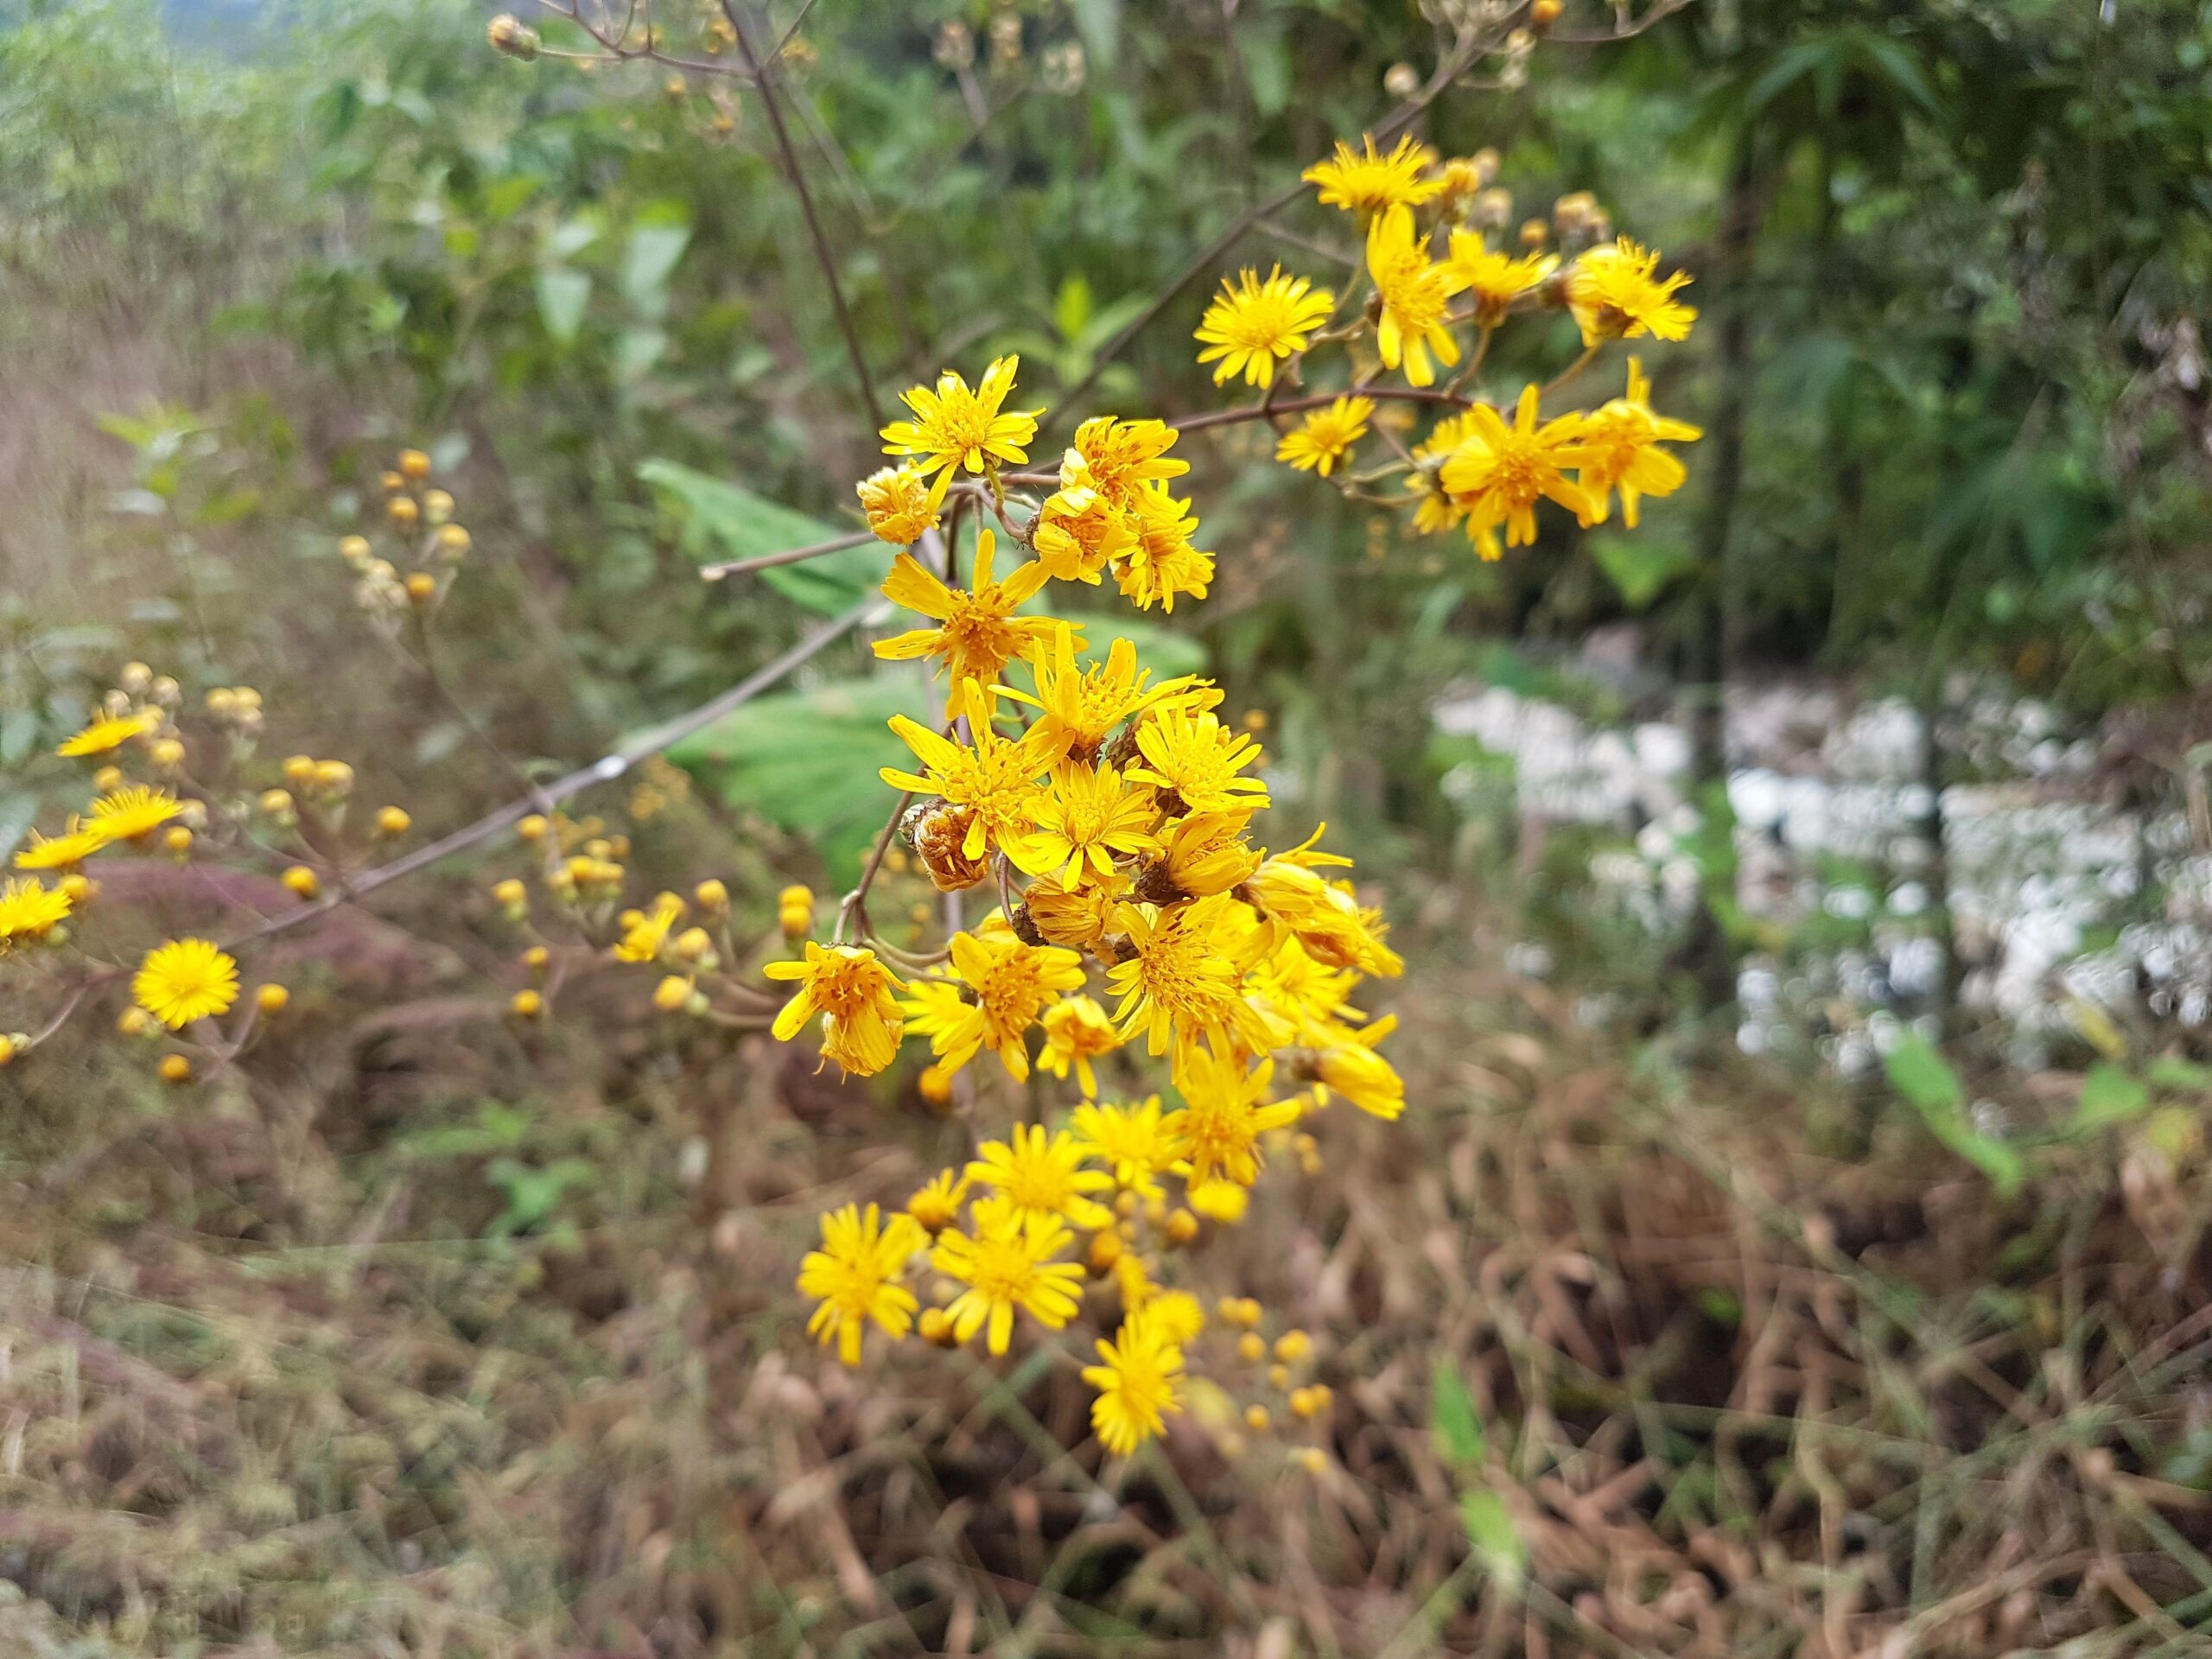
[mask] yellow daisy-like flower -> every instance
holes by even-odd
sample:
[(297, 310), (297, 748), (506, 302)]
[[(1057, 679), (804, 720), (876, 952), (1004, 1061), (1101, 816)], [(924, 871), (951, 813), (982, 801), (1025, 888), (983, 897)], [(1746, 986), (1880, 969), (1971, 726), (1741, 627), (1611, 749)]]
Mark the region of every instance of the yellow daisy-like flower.
[(1579, 443), (1583, 457), (1577, 480), (1587, 500), (1584, 524), (1604, 522), (1609, 514), (1611, 493), (1618, 490), (1624, 521), (1630, 530), (1638, 526), (1642, 496), (1664, 497), (1674, 493), (1688, 477), (1685, 467), (1675, 456), (1656, 446), (1664, 442), (1693, 442), (1702, 436), (1700, 428), (1656, 414), (1649, 406), (1649, 387), (1637, 359), (1630, 359), (1626, 396), (1611, 400), (1585, 418)]
[(1128, 517), (1090, 483), (1087, 467), (1075, 451), (1070, 451), (1061, 471), (1061, 486), (1047, 498), (1039, 510), (1032, 539), (1038, 563), (1053, 579), (1097, 585), (1107, 565), (1127, 548), (1133, 534)]
[(1693, 280), (1680, 271), (1662, 279), (1655, 276), (1659, 255), (1623, 235), (1613, 244), (1592, 248), (1580, 256), (1566, 278), (1567, 303), (1580, 327), (1586, 346), (1610, 339), (1651, 336), (1674, 342), (1686, 339), (1697, 312), (1672, 296)]
[(1129, 955), (1108, 970), (1108, 990), (1120, 999), (1114, 1014), (1125, 1039), (1142, 1030), (1150, 1054), (1167, 1053), (1172, 1039), (1180, 1052), (1203, 1039), (1245, 1040), (1255, 1046), (1270, 1046), (1278, 1032), (1243, 995), (1236, 964), (1218, 948), (1214, 934), (1231, 899), (1222, 895), (1165, 912), (1152, 905), (1122, 904), (1115, 923), (1128, 938)]
[(1194, 1340), (1205, 1329), (1207, 1316), (1197, 1298), (1185, 1290), (1154, 1290), (1133, 1304), (1131, 1317), (1138, 1320), (1151, 1332), (1179, 1346)]
[(1316, 872), (1322, 868), (1348, 868), (1352, 861), (1317, 849), (1324, 824), (1302, 846), (1265, 859), (1238, 890), (1265, 923), (1253, 940), (1254, 948), (1262, 954), (1274, 950), (1286, 936), (1293, 936), (1311, 956), (1325, 965), (1386, 977), (1397, 977), (1403, 970), (1402, 959), (1385, 944), (1374, 917), (1360, 906), (1347, 886), (1325, 880)]
[(1395, 1026), (1395, 1020), (1386, 1019), (1362, 1032), (1344, 1032), (1344, 1039), (1319, 1048), (1313, 1059), (1313, 1076), (1324, 1087), (1346, 1096), (1364, 1111), (1386, 1121), (1395, 1121), (1405, 1108), (1405, 1086), (1400, 1075), (1372, 1046)]
[(17, 944), (41, 938), (68, 917), (73, 906), (68, 892), (48, 888), (36, 877), (25, 879), (10, 878), (0, 889), (0, 955)]
[(1186, 1103), (1169, 1116), (1166, 1124), (1179, 1157), (1189, 1165), (1188, 1186), (1196, 1189), (1217, 1178), (1247, 1188), (1254, 1183), (1265, 1160), (1259, 1143), (1263, 1134), (1296, 1122), (1300, 1109), (1296, 1100), (1267, 1103), (1274, 1063), (1265, 1058), (1249, 1071), (1242, 1058), (1221, 1056), (1208, 1049), (1196, 1047), (1185, 1053), (1177, 1069), (1176, 1084)]
[(1077, 1108), (1071, 1122), (1089, 1155), (1109, 1167), (1115, 1185), (1146, 1198), (1159, 1190), (1155, 1178), (1168, 1168), (1180, 1154), (1164, 1119), (1160, 1097), (1154, 1095), (1137, 1105), (1086, 1105)]
[(1152, 485), (1140, 491), (1132, 516), (1135, 536), (1116, 566), (1116, 582), (1122, 594), (1146, 610), (1157, 605), (1171, 614), (1178, 594), (1205, 598), (1215, 571), (1214, 555), (1192, 544), (1198, 524), (1189, 512), (1190, 502), (1173, 499), (1164, 485)]
[(105, 841), (131, 841), (144, 836), (177, 816), (182, 810), (181, 804), (168, 790), (142, 785), (126, 785), (96, 798), (91, 805), (88, 828), (99, 834)]
[(1179, 434), (1158, 419), (1128, 421), (1101, 416), (1085, 421), (1075, 430), (1071, 454), (1081, 457), (1090, 485), (1115, 508), (1128, 507), (1143, 485), (1179, 476), (1189, 472), (1189, 463), (1165, 454), (1179, 441)]
[(908, 1215), (893, 1214), (887, 1224), (880, 1223), (878, 1206), (849, 1204), (821, 1217), (822, 1248), (804, 1255), (796, 1285), (800, 1294), (820, 1300), (808, 1323), (808, 1331), (824, 1344), (836, 1341), (842, 1363), (855, 1367), (860, 1362), (864, 1329), (871, 1321), (893, 1340), (903, 1338), (911, 1328), (918, 1302), (902, 1282), (912, 1256), (927, 1243), (922, 1230)]
[(1560, 264), (1557, 255), (1538, 254), (1518, 256), (1489, 249), (1479, 232), (1454, 231), (1450, 237), (1448, 264), (1459, 278), (1460, 289), (1471, 296), (1474, 302), (1473, 321), (1480, 327), (1494, 328), (1503, 324), (1515, 302), (1537, 289)]
[(996, 537), (985, 528), (977, 533), (972, 589), (953, 589), (908, 553), (899, 554), (881, 591), (896, 604), (937, 621), (938, 627), (912, 630), (875, 643), (874, 655), (893, 661), (938, 657), (950, 671), (953, 689), (945, 709), (948, 719), (956, 713), (962, 686), (969, 680), (990, 684), (1010, 662), (1048, 641), (1060, 625), (1052, 618), (1017, 616), (1014, 610), (1043, 587), (1049, 575), (1042, 561), (1026, 562), (1001, 582), (992, 580)]
[(899, 546), (908, 546), (939, 523), (937, 494), (920, 469), (910, 463), (881, 468), (855, 486), (871, 530), (882, 540)]
[(68, 872), (108, 843), (108, 837), (95, 828), (83, 824), (73, 816), (64, 834), (48, 837), (34, 831), (29, 843), (16, 853), (13, 863), (19, 869)]
[(172, 1030), (181, 1029), (199, 1020), (222, 1014), (232, 1006), (239, 989), (235, 960), (210, 941), (188, 937), (162, 944), (147, 954), (133, 979), (133, 997), (137, 1005)]
[(1072, 1068), (1085, 1100), (1096, 1097), (1097, 1081), (1092, 1060), (1120, 1046), (1121, 1037), (1103, 1007), (1089, 995), (1065, 996), (1045, 1010), (1039, 1021), (1045, 1041), (1037, 1062), (1046, 1072), (1065, 1081)]
[(1235, 285), (1224, 277), (1220, 294), (1209, 304), (1194, 336), (1205, 347), (1196, 359), (1201, 365), (1215, 363), (1214, 381), (1220, 385), (1242, 374), (1247, 385), (1264, 389), (1272, 385), (1277, 362), (1305, 349), (1312, 335), (1324, 326), (1334, 308), (1337, 296), (1330, 290), (1313, 289), (1310, 277), (1285, 276), (1278, 264), (1263, 282), (1250, 267), (1242, 270)]
[(1338, 396), (1331, 405), (1309, 412), (1300, 424), (1281, 438), (1274, 458), (1300, 470), (1312, 470), (1325, 479), (1347, 455), (1354, 444), (1364, 435), (1376, 407), (1374, 400), (1363, 396)]
[(58, 746), (54, 753), (63, 758), (79, 758), (108, 754), (159, 725), (161, 716), (150, 712), (136, 712), (124, 715), (105, 715), (96, 720)]
[(1109, 932), (1118, 905), (1129, 888), (1128, 879), (1117, 874), (1113, 880), (1093, 882), (1072, 888), (1063, 888), (1053, 876), (1040, 876), (1031, 882), (1021, 901), (1037, 931), (1048, 943), (1079, 950), (1094, 950)]
[(1114, 1180), (1106, 1172), (1086, 1167), (1087, 1147), (1066, 1131), (1051, 1136), (1041, 1125), (1014, 1125), (1007, 1141), (990, 1141), (982, 1143), (965, 1173), (969, 1179), (993, 1189), (1011, 1211), (1033, 1230), (1064, 1222), (1087, 1230), (1110, 1224), (1111, 1214), (1088, 1195), (1112, 1190)]
[(960, 374), (950, 369), (942, 372), (934, 388), (912, 387), (901, 397), (916, 418), (893, 423), (881, 429), (886, 454), (912, 457), (921, 476), (935, 478), (930, 496), (932, 505), (940, 500), (956, 470), (980, 475), (1004, 463), (1020, 464), (1028, 460), (1025, 447), (1034, 436), (1040, 410), (1003, 410), (1001, 405), (1014, 386), (1020, 359), (1012, 355), (993, 360), (976, 388), (971, 390)]
[(969, 1184), (966, 1175), (947, 1167), (915, 1192), (907, 1202), (906, 1214), (932, 1237), (957, 1219), (961, 1205), (964, 1202)]
[(1185, 675), (1151, 685), (1151, 670), (1140, 668), (1135, 646), (1126, 639), (1115, 639), (1103, 661), (1085, 669), (1077, 667), (1076, 637), (1071, 625), (1059, 623), (1050, 651), (1028, 658), (1036, 690), (1033, 696), (1006, 686), (998, 688), (1004, 695), (1040, 711), (1033, 729), (1048, 734), (1059, 758), (1087, 762), (1095, 760), (1109, 736), (1127, 720), (1154, 706), (1173, 702), (1192, 707), (1219, 702), (1221, 693), (1209, 683)]
[(949, 1071), (958, 1071), (983, 1046), (992, 1050), (1017, 1082), (1030, 1075), (1025, 1033), (1058, 995), (1080, 988), (1085, 976), (1081, 957), (1075, 950), (1057, 945), (1030, 945), (1007, 931), (984, 935), (963, 931), (954, 935), (950, 944), (953, 969), (975, 994), (977, 1001), (931, 1035), (932, 1048)]
[(1212, 712), (1193, 714), (1183, 709), (1164, 708), (1151, 712), (1136, 728), (1136, 744), (1143, 764), (1127, 769), (1131, 780), (1150, 784), (1168, 796), (1159, 804), (1171, 817), (1195, 812), (1250, 812), (1270, 804), (1264, 780), (1242, 774), (1263, 757), (1260, 745), (1249, 734), (1230, 731)]
[(1126, 1458), (1146, 1441), (1165, 1433), (1164, 1414), (1180, 1412), (1178, 1389), (1183, 1376), (1184, 1357), (1181, 1349), (1141, 1320), (1124, 1322), (1113, 1342), (1101, 1339), (1095, 1344), (1101, 1363), (1083, 1369), (1082, 1378), (1097, 1390), (1090, 1412), (1094, 1431), (1109, 1452)]
[(1422, 176), (1438, 160), (1435, 150), (1404, 134), (1389, 155), (1378, 153), (1371, 135), (1363, 135), (1362, 150), (1356, 150), (1342, 140), (1336, 141), (1332, 156), (1306, 169), (1302, 180), (1319, 185), (1318, 199), (1320, 205), (1338, 207), (1364, 220), (1394, 207), (1414, 207), (1428, 201), (1445, 188), (1444, 181)]
[(1400, 205), (1381, 213), (1370, 226), (1366, 251), (1368, 269), (1382, 303), (1376, 344), (1384, 366), (1402, 369), (1409, 385), (1419, 388), (1433, 385), (1436, 378), (1430, 353), (1447, 366), (1459, 361), (1459, 346), (1446, 326), (1450, 298), (1464, 286), (1464, 277), (1449, 264), (1433, 264), (1428, 256), (1429, 238), (1415, 236), (1411, 211)]
[[(1465, 517), (1465, 507), (1453, 500), (1445, 491), (1440, 480), (1443, 463), (1473, 429), (1469, 414), (1461, 412), (1439, 421), (1427, 437), (1411, 450), (1417, 466), (1406, 480), (1406, 487), (1419, 497), (1414, 518), (1416, 531), (1430, 536), (1455, 526)], [(1493, 535), (1487, 537), (1484, 557), (1503, 556)]]
[[(1514, 425), (1509, 427), (1495, 410), (1480, 404), (1468, 411), (1468, 434), (1443, 464), (1440, 480), (1444, 490), (1466, 509), (1469, 532), (1482, 546), (1483, 537), (1503, 523), (1508, 547), (1533, 543), (1535, 537), (1535, 504), (1547, 497), (1587, 519), (1592, 506), (1581, 486), (1568, 480), (1563, 469), (1580, 466), (1586, 455), (1580, 443), (1586, 422), (1581, 413), (1570, 413), (1538, 424), (1540, 389), (1529, 384), (1521, 394)], [(1485, 558), (1495, 556), (1484, 545)]]
[(973, 1235), (950, 1229), (940, 1236), (931, 1260), (938, 1270), (965, 1287), (947, 1307), (956, 1340), (963, 1343), (986, 1329), (988, 1351), (998, 1357), (1008, 1350), (1015, 1313), (1024, 1311), (1048, 1330), (1061, 1329), (1077, 1311), (1083, 1275), (1079, 1265), (1053, 1260), (1071, 1241), (1072, 1234), (1056, 1218), (1033, 1229), (1007, 1206), (996, 1205), (976, 1211)]
[(686, 913), (686, 904), (674, 893), (664, 892), (656, 897), (651, 912), (638, 917), (625, 928), (623, 936), (612, 949), (614, 958), (630, 963), (651, 963), (659, 957), (674, 926)]
[(1116, 856), (1132, 857), (1155, 851), (1159, 843), (1150, 831), (1160, 816), (1149, 788), (1133, 785), (1112, 766), (1064, 761), (1055, 767), (1045, 791), (1033, 801), (1033, 830), (1006, 844), (1007, 858), (1027, 874), (1038, 875), (1058, 870), (1062, 888), (1071, 888), (1085, 881), (1109, 880), (1115, 874)]
[(1365, 1014), (1349, 1006), (1349, 999), (1360, 978), (1357, 970), (1323, 963), (1308, 951), (1295, 935), (1280, 938), (1273, 949), (1247, 971), (1247, 990), (1272, 1010), (1301, 1029), (1301, 1040), (1336, 1029), (1341, 1022), (1363, 1022)]
[(1015, 741), (1001, 737), (992, 728), (990, 696), (974, 680), (966, 681), (964, 707), (975, 742), (965, 747), (903, 715), (893, 716), (890, 728), (905, 740), (925, 770), (919, 773), (893, 767), (881, 768), (880, 776), (898, 789), (940, 798), (970, 812), (959, 850), (969, 860), (981, 859), (988, 848), (1005, 848), (1029, 829), (1038, 778), (1052, 765), (1053, 742), (1033, 728)]
[(770, 979), (799, 982), (800, 988), (779, 1013), (771, 1030), (779, 1040), (791, 1041), (815, 1015), (821, 1015), (824, 1056), (852, 1072), (865, 1076), (883, 1071), (895, 1056), (904, 1029), (904, 1018), (895, 995), (904, 985), (868, 948), (838, 945), (824, 946), (809, 940), (803, 960), (767, 963), (761, 970)]
[(1161, 861), (1147, 871), (1142, 895), (1149, 900), (1170, 903), (1226, 892), (1241, 883), (1255, 870), (1261, 857), (1243, 841), (1250, 815), (1249, 810), (1196, 812), (1179, 821), (1166, 833)]

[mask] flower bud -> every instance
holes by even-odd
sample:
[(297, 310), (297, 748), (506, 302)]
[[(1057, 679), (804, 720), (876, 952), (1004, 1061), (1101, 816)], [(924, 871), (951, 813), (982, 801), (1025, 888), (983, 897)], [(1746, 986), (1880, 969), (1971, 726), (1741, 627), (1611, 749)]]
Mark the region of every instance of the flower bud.
[(548, 820), (543, 816), (533, 814), (522, 818), (517, 825), (518, 836), (526, 842), (536, 842), (543, 837), (549, 827)]
[(1384, 74), (1383, 87), (1386, 94), (1394, 99), (1403, 99), (1412, 98), (1420, 89), (1420, 78), (1418, 73), (1409, 62), (1399, 61), (1390, 66)]
[(542, 42), (538, 33), (523, 24), (511, 14), (502, 13), (493, 17), (487, 25), (486, 38), (494, 51), (524, 62), (533, 61), (538, 55)]
[(181, 825), (175, 825), (165, 830), (163, 837), (163, 848), (171, 854), (181, 857), (188, 852), (194, 842), (194, 835), (192, 830)]
[(437, 537), (437, 548), (442, 555), (450, 559), (459, 557), (466, 553), (473, 544), (469, 531), (463, 526), (454, 524), (447, 524), (439, 530)]
[(404, 810), (396, 805), (388, 805), (380, 809), (376, 816), (374, 829), (378, 836), (387, 838), (394, 838), (404, 835), (411, 826), (411, 817)]
[(334, 798), (342, 798), (349, 792), (353, 785), (354, 776), (353, 768), (346, 762), (336, 760), (323, 760), (315, 764), (314, 784), (322, 792)]
[(283, 1012), (289, 1006), (289, 995), (288, 988), (281, 984), (267, 983), (259, 987), (256, 994), (256, 1005), (260, 1014), (265, 1016), (273, 1016)]
[(1265, 1433), (1269, 1430), (1272, 1421), (1271, 1414), (1264, 1405), (1255, 1402), (1248, 1407), (1244, 1414), (1244, 1420), (1249, 1428), (1255, 1433)]
[(682, 976), (671, 975), (663, 978), (656, 987), (652, 998), (653, 1006), (661, 1012), (671, 1014), (682, 1011), (689, 1002), (692, 994), (692, 982)]
[(517, 992), (510, 1001), (510, 1012), (515, 1017), (526, 1020), (538, 1017), (543, 1012), (543, 999), (536, 989), (524, 989)]
[(159, 739), (151, 747), (151, 762), (157, 770), (166, 773), (174, 773), (181, 769), (186, 758), (186, 749), (182, 742), (174, 738)]
[(122, 1035), (133, 1038), (145, 1035), (153, 1029), (152, 1017), (143, 1009), (134, 1005), (124, 1009), (118, 1017), (117, 1030)]
[(386, 512), (395, 525), (404, 530), (411, 528), (417, 523), (420, 514), (419, 505), (410, 498), (406, 496), (395, 496), (387, 502)]
[(426, 605), (436, 596), (436, 579), (427, 572), (415, 572), (406, 576), (404, 588), (410, 600), (417, 606)]
[(952, 1077), (943, 1067), (932, 1065), (924, 1068), (917, 1078), (918, 1091), (924, 1102), (934, 1108), (942, 1109), (950, 1103), (952, 1093)]
[(264, 815), (285, 823), (292, 822), (296, 813), (293, 796), (287, 790), (273, 788), (262, 792), (257, 804)]
[(163, 1081), (174, 1085), (181, 1085), (191, 1082), (193, 1072), (190, 1060), (182, 1054), (171, 1053), (163, 1057), (159, 1064), (159, 1075)]
[(154, 675), (150, 666), (140, 661), (132, 661), (125, 664), (118, 677), (118, 684), (123, 690), (131, 696), (143, 696), (153, 683)]
[(359, 565), (372, 557), (372, 546), (366, 537), (358, 534), (351, 534), (342, 538), (339, 544), (340, 554), (351, 564)]
[(423, 512), (428, 523), (434, 526), (444, 526), (451, 518), (455, 503), (450, 493), (442, 489), (433, 489), (425, 493), (423, 499)]
[(1200, 1224), (1197, 1216), (1189, 1210), (1179, 1207), (1167, 1217), (1165, 1231), (1170, 1243), (1178, 1246), (1187, 1245), (1197, 1238), (1200, 1230)]
[(1264, 1358), (1266, 1351), (1266, 1342), (1257, 1332), (1248, 1331), (1240, 1337), (1237, 1344), (1237, 1354), (1239, 1358), (1248, 1363), (1257, 1363)]
[(693, 899), (702, 912), (715, 914), (728, 910), (729, 897), (726, 885), (718, 879), (709, 879), (699, 883), (694, 889)]
[(303, 865), (294, 865), (284, 871), (281, 878), (283, 885), (296, 896), (303, 900), (313, 900), (319, 894), (319, 881), (315, 871)]
[(950, 1349), (958, 1346), (952, 1319), (943, 1307), (930, 1306), (921, 1310), (917, 1323), (918, 1332), (924, 1340), (938, 1347)]

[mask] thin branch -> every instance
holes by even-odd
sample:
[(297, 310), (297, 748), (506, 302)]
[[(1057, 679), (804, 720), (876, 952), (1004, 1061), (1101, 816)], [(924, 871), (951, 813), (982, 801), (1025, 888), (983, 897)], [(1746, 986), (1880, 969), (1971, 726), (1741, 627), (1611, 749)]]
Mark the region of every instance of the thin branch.
[(819, 543), (774, 553), (720, 563), (702, 567), (700, 573), (702, 580), (711, 582), (759, 569), (792, 563), (867, 544), (878, 539), (873, 531), (861, 531)]
[(785, 171), (801, 207), (817, 261), (822, 269), (831, 306), (873, 425), (880, 428), (886, 423), (883, 410), (843, 290), (834, 255), (823, 230), (777, 94), (776, 77), (755, 53), (736, 0), (721, 0), (721, 8), (736, 37), (736, 42), (756, 82)]
[[(1237, 406), (1167, 421), (1166, 424), (1177, 431), (1192, 431), (1293, 414), (1330, 406), (1340, 394), (1330, 392), (1295, 398)], [(1357, 394), (1379, 400), (1444, 404), (1458, 408), (1471, 407), (1476, 401), (1446, 390), (1433, 388), (1395, 388), (1360, 386)]]

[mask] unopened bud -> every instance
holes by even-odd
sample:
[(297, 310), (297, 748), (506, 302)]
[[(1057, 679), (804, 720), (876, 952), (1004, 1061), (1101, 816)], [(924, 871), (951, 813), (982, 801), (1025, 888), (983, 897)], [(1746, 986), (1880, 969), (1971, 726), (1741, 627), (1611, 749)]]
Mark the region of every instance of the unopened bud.
[(538, 55), (542, 42), (537, 32), (523, 24), (512, 15), (502, 13), (493, 17), (487, 25), (486, 36), (493, 49), (523, 62), (533, 61)]

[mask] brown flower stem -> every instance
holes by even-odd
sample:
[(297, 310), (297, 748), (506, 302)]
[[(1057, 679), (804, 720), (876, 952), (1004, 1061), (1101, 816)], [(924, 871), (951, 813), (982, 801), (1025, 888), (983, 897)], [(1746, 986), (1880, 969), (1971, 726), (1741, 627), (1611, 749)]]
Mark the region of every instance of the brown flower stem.
[(702, 567), (699, 574), (702, 580), (711, 582), (759, 569), (797, 563), (867, 544), (878, 539), (873, 531), (861, 531), (821, 542), (779, 552), (723, 562)]

